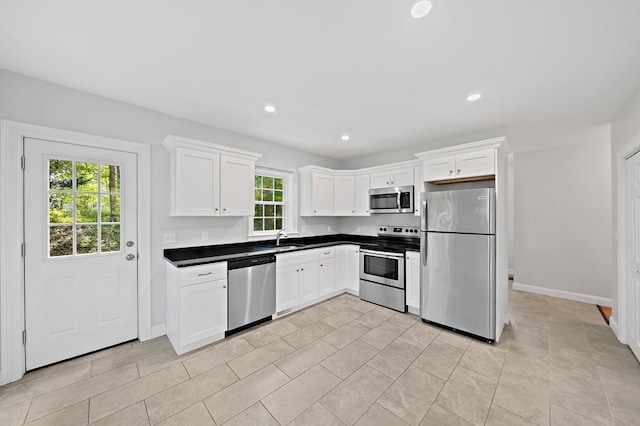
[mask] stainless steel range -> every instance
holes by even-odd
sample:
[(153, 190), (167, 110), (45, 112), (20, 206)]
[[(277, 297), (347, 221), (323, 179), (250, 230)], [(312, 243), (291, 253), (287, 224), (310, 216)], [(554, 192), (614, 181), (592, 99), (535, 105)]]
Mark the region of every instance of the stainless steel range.
[(360, 278), (359, 293), (361, 299), (387, 307), (402, 312), (406, 312), (405, 281), (405, 251), (408, 246), (418, 244), (419, 238), (419, 227), (405, 226), (391, 226), (381, 225), (378, 232), (379, 245), (360, 248)]

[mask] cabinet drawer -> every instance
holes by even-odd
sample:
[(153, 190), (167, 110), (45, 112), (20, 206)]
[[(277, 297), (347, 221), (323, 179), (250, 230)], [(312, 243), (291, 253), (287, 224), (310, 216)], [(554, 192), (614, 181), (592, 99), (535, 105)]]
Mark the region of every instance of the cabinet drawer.
[(276, 255), (276, 267), (278, 268), (285, 267), (293, 265), (298, 265), (307, 262), (313, 262), (318, 260), (318, 249), (312, 249), (293, 253), (279, 254)]
[(227, 262), (220, 262), (216, 263), (184, 268), (180, 269), (180, 286), (183, 286), (210, 281), (222, 279), (226, 279), (227, 275)]
[(330, 258), (335, 257), (336, 249), (335, 247), (325, 247), (327, 248), (322, 248), (318, 249), (319, 253), (318, 258), (321, 259)]

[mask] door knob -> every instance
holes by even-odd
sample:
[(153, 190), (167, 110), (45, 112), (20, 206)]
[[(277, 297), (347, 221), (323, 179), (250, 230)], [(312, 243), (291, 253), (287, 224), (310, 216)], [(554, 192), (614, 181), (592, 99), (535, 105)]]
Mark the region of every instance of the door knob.
[(127, 260), (130, 261), (134, 259), (135, 259), (135, 255), (133, 254), (128, 254), (126, 257)]
[(134, 246), (134, 242), (132, 241), (127, 241), (126, 244), (127, 247), (131, 247)]

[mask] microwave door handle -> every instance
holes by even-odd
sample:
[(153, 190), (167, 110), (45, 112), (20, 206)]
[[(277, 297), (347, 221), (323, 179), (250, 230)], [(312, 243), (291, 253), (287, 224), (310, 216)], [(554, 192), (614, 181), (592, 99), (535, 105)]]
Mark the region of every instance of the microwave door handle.
[(401, 198), (402, 192), (398, 190), (396, 198), (397, 202), (397, 208), (399, 213), (403, 212), (402, 211)]

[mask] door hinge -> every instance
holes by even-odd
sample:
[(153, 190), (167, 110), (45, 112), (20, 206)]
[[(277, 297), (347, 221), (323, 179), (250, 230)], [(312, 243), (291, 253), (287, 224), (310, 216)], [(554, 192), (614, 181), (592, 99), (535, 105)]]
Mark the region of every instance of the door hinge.
[(23, 156), (25, 155), (21, 156), (21, 169), (24, 170), (25, 170), (25, 165), (26, 159), (25, 161), (25, 156)]
[(25, 245), (23, 242), (21, 245), (21, 256), (24, 257), (25, 257), (26, 251)]
[(24, 345), (26, 345), (27, 339), (27, 334), (26, 330), (23, 330), (22, 336), (23, 344)]

